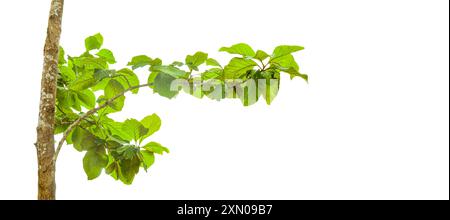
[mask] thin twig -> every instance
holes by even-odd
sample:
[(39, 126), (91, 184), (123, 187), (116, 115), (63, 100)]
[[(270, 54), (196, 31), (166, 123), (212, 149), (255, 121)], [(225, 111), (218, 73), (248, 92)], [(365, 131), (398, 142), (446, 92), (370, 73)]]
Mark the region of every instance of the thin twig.
[(75, 121), (69, 126), (63, 134), (63, 136), (59, 142), (54, 155), (53, 160), (53, 164), (56, 164), (57, 159), (60, 151), (64, 144), (68, 136), (73, 130), (77, 126), (81, 123), (81, 121), (92, 115), (96, 113), (100, 110), (108, 106), (117, 99), (125, 95), (126, 93), (138, 88), (150, 86), (153, 84), (151, 83), (147, 83), (149, 84), (144, 84), (136, 86), (130, 87), (126, 90), (112, 98), (108, 100), (104, 103), (95, 108), (90, 110), (82, 115)]

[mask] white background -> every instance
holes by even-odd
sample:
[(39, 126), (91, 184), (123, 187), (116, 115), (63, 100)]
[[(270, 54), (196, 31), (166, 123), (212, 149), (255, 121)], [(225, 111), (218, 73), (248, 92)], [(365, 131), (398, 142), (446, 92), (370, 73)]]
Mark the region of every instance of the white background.
[[(310, 75), (310, 85), (301, 80), (283, 79), (280, 94), (270, 107), (261, 102), (245, 109), (238, 100), (217, 102), (206, 99), (200, 100), (184, 94), (173, 100), (168, 100), (143, 89), (139, 96), (128, 96), (125, 111), (115, 115), (115, 119), (140, 118), (155, 112), (163, 119), (163, 126), (153, 139), (169, 147), (172, 153), (158, 158), (148, 174), (140, 172), (132, 186), (126, 186), (105, 175), (94, 181), (87, 181), (81, 162), (83, 155), (66, 146), (60, 156), (57, 173), (57, 198), (62, 199), (449, 199), (449, 1), (443, 0), (314, 0), (259, 0), (255, 1), (233, 0), (156, 0), (150, 1), (66, 0), (62, 41), (67, 53), (77, 55), (84, 50), (84, 37), (100, 32), (105, 36), (105, 47), (114, 51), (118, 63), (115, 67), (120, 68), (135, 55), (146, 54), (166, 61), (183, 60), (185, 55), (201, 50), (225, 62), (230, 56), (216, 52), (218, 48), (245, 41), (255, 48), (270, 51), (279, 44), (294, 44), (306, 46), (306, 50), (296, 55), (303, 72)], [(0, 81), (1, 110), (0, 119), (0, 199), (36, 199), (36, 155), (34, 147), (42, 64), (42, 50), (46, 32), (49, 0), (1, 0), (0, 5)], [(139, 71), (143, 81), (148, 73)]]

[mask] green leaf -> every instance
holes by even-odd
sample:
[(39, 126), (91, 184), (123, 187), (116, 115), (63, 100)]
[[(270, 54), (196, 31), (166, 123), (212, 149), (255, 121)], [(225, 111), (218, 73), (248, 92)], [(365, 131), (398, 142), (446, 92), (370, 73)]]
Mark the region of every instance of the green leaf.
[(107, 166), (108, 162), (108, 157), (103, 148), (102, 150), (98, 150), (88, 151), (85, 155), (83, 159), (83, 167), (86, 174), (87, 174), (88, 180), (92, 180), (98, 177), (101, 173), (103, 169)]
[(58, 89), (57, 92), (57, 103), (58, 107), (62, 108), (66, 110), (70, 111), (70, 108), (72, 108), (76, 102), (76, 97), (74, 93), (73, 92), (61, 89)]
[[(107, 99), (111, 99), (117, 96), (118, 95), (122, 94), (125, 90), (121, 83), (120, 83), (116, 80), (113, 79), (112, 81), (111, 79), (105, 88), (104, 92), (106, 100)], [(125, 96), (120, 96), (122, 97), (118, 98), (109, 105), (113, 110), (120, 111), (123, 109), (125, 98)]]
[(76, 57), (78, 58), (73, 58), (73, 62), (75, 66), (83, 68), (89, 70), (103, 69), (107, 69), (108, 68), (108, 64), (106, 60), (102, 58), (88, 57)]
[(277, 58), (270, 61), (271, 64), (281, 70), (283, 70), (291, 68), (297, 71), (299, 70), (299, 66), (295, 60), (295, 58), (290, 54), (289, 54), (282, 57)]
[(98, 81), (95, 85), (91, 87), (92, 91), (96, 92), (102, 90), (104, 90), (107, 85), (111, 79), (108, 76), (107, 78), (103, 78), (103, 79), (99, 81), (97, 80)]
[(146, 150), (143, 150), (139, 153), (141, 153), (143, 159), (142, 164), (143, 162), (143, 166), (146, 171), (152, 166), (155, 160), (155, 158), (154, 153)]
[(133, 181), (136, 174), (139, 172), (140, 164), (141, 163), (137, 157), (132, 158), (134, 159), (129, 159), (121, 160), (119, 163), (119, 167), (118, 171), (119, 175), (119, 179), (125, 184), (128, 185), (132, 184)]
[(102, 35), (98, 33), (98, 34), (91, 36), (85, 39), (85, 45), (86, 51), (89, 51), (95, 49), (100, 49), (103, 43), (103, 37)]
[(261, 50), (258, 50), (256, 53), (255, 57), (254, 58), (258, 60), (262, 61), (269, 57), (269, 55), (265, 52)]
[(147, 134), (147, 132), (150, 130), (145, 127), (140, 122), (135, 119), (129, 119), (125, 121), (122, 126), (122, 131), (134, 140), (136, 141), (140, 140), (140, 138)]
[(109, 137), (110, 141), (109, 139), (106, 143), (106, 148), (112, 150), (114, 150), (120, 147), (121, 147), (123, 142), (120, 141), (122, 140), (119, 140), (113, 137)]
[(88, 74), (84, 74), (69, 84), (69, 89), (77, 91), (81, 91), (87, 89), (96, 85), (97, 81), (92, 75)]
[(104, 93), (106, 98), (109, 99), (116, 97), (118, 95), (122, 94), (125, 90), (123, 86), (118, 81), (114, 80), (110, 80), (108, 84), (105, 88), (105, 93)]
[(176, 78), (188, 78), (190, 74), (185, 71), (179, 69), (179, 68), (172, 66), (152, 66), (151, 70), (153, 71), (160, 72), (167, 74)]
[(253, 69), (253, 68), (258, 65), (252, 60), (250, 60), (242, 58), (233, 58), (227, 66), (225, 66), (224, 70), (225, 78), (228, 79), (235, 79), (239, 78), (243, 75), (248, 71)]
[(118, 180), (118, 172), (119, 166), (117, 162), (113, 161), (111, 161), (107, 166), (105, 170), (106, 174), (110, 175), (112, 177), (116, 180)]
[(159, 130), (161, 126), (161, 120), (159, 116), (155, 114), (151, 114), (153, 115), (148, 116), (141, 120), (141, 123), (144, 127), (148, 129), (148, 132), (144, 135), (142, 136), (142, 140), (150, 136)]
[(116, 72), (115, 70), (98, 69), (94, 72), (94, 75), (93, 75), (96, 80), (99, 81), (104, 80), (102, 79), (108, 78), (117, 73)]
[(162, 60), (159, 58), (157, 58), (153, 60), (150, 64), (152, 66), (161, 66), (162, 64)]
[(308, 75), (300, 73), (297, 69), (293, 67), (285, 68), (279, 67), (279, 71), (280, 70), (289, 74), (290, 74), (290, 78), (292, 79), (296, 77), (299, 77), (303, 79), (308, 83), (309, 77), (308, 79)]
[(95, 95), (91, 90), (87, 89), (88, 90), (78, 91), (76, 93), (78, 98), (85, 107), (89, 109), (93, 109), (94, 108), (96, 103), (96, 99)]
[(237, 54), (241, 55), (245, 57), (253, 57), (255, 56), (255, 52), (254, 51), (249, 45), (244, 43), (239, 43), (241, 44), (237, 44), (230, 47), (222, 47), (219, 51), (223, 52), (227, 52), (231, 54)]
[(176, 80), (176, 78), (168, 74), (162, 73), (158, 73), (160, 74), (157, 74), (154, 80), (153, 90), (157, 93), (162, 96), (170, 99), (174, 97), (178, 94), (180, 89), (178, 87), (175, 91), (171, 89), (171, 85), (174, 80)]
[[(126, 68), (117, 71), (117, 75), (122, 76), (117, 78), (117, 79), (119, 82), (123, 81), (121, 85), (125, 84), (125, 88), (134, 87), (139, 86), (140, 84), (138, 76), (131, 70)], [(139, 88), (137, 88), (130, 91), (134, 94), (137, 94), (139, 90)]]
[(156, 77), (158, 74), (158, 72), (151, 72), (148, 78), (147, 84), (148, 82), (149, 86), (149, 87), (153, 89), (154, 88), (154, 84), (153, 86)]
[(112, 136), (120, 138), (122, 140), (128, 141), (128, 142), (132, 140), (132, 136), (131, 138), (127, 133), (122, 130), (123, 123), (114, 121), (106, 116), (103, 116), (101, 122), (105, 129), (107, 129)]
[(297, 73), (299, 74), (295, 74), (291, 75), (291, 79), (297, 76), (303, 79), (308, 83), (309, 83), (309, 76), (307, 74)]
[(74, 71), (70, 68), (66, 66), (59, 66), (59, 71), (61, 75), (64, 80), (65, 81), (70, 83), (76, 79), (76, 75)]
[(78, 151), (86, 151), (91, 150), (102, 144), (102, 140), (99, 139), (88, 131), (82, 128), (78, 127), (76, 127), (73, 132), (72, 135), (72, 140), (74, 148)]
[(198, 70), (198, 66), (199, 66), (205, 62), (208, 58), (208, 54), (207, 54), (203, 52), (198, 52), (193, 55), (188, 55), (185, 60), (186, 65), (191, 69)]
[(179, 61), (175, 61), (170, 65), (173, 66), (180, 67), (184, 65), (184, 63)]
[(133, 57), (131, 61), (126, 65), (131, 66), (132, 66), (133, 71), (134, 70), (138, 68), (144, 67), (148, 65), (151, 65), (153, 60), (149, 57), (145, 55), (141, 55)]
[(161, 156), (164, 152), (168, 153), (170, 152), (169, 149), (156, 142), (150, 142), (144, 146), (144, 149), (154, 153), (161, 154)]
[(139, 148), (133, 145), (124, 145), (115, 150), (115, 154), (116, 153), (121, 156), (117, 156), (122, 159), (133, 159), (139, 152)]
[(304, 47), (298, 46), (293, 46), (283, 45), (275, 48), (272, 55), (272, 60), (275, 60), (281, 57), (292, 54), (293, 53), (304, 49)]
[(220, 68), (213, 68), (206, 71), (207, 72), (202, 73), (202, 77), (201, 75), (202, 80), (206, 80), (219, 78), (219, 77), (223, 76), (223, 70)]
[(62, 65), (63, 64), (67, 63), (66, 59), (65, 58), (65, 52), (64, 50), (60, 45), (59, 50), (59, 55), (58, 64)]
[(210, 66), (214, 66), (222, 68), (221, 64), (216, 60), (212, 58), (208, 58), (206, 61), (206, 65)]
[(54, 135), (60, 134), (66, 131), (68, 127), (68, 125), (55, 124), (54, 134), (56, 134)]
[(309, 81), (308, 75), (300, 73), (299, 70), (299, 66), (295, 60), (295, 58), (290, 54), (287, 55), (271, 61), (272, 66), (280, 71), (288, 73), (290, 75), (291, 79), (295, 77), (299, 77), (303, 79), (307, 82)]
[(113, 54), (110, 50), (106, 49), (101, 49), (96, 55), (104, 59), (109, 63), (112, 64), (116, 63), (116, 62), (115, 58)]

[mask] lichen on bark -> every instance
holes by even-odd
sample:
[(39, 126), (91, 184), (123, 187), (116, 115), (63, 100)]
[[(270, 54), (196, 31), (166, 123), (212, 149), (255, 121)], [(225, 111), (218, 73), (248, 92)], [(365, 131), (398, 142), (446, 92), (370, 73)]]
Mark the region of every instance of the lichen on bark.
[(58, 68), (59, 46), (60, 39), (64, 0), (52, 0), (49, 15), (47, 34), (44, 49), (44, 60), (41, 83), (41, 88), (39, 112), (39, 116), (37, 130), (37, 140), (35, 145), (37, 150), (38, 166), (38, 199), (43, 200), (51, 200), (55, 199), (56, 186), (55, 179), (55, 165), (52, 159), (55, 153), (54, 142), (55, 107)]

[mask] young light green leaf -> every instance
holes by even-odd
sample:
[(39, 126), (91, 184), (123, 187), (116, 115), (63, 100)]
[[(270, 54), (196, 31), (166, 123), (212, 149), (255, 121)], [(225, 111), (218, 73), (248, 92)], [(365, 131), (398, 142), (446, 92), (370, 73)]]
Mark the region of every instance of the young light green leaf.
[(308, 83), (310, 81), (308, 81), (309, 79), (307, 74), (303, 74), (299, 72), (299, 71), (292, 67), (285, 69), (281, 69), (281, 71), (285, 72), (289, 74), (290, 74), (290, 78), (292, 79), (296, 77), (299, 77), (303, 79)]
[(149, 88), (153, 89), (154, 87), (154, 83), (155, 79), (158, 74), (158, 72), (151, 72), (149, 75), (147, 82), (149, 84)]
[(122, 132), (126, 134), (134, 140), (137, 141), (143, 136), (146, 135), (149, 130), (145, 127), (138, 121), (135, 119), (129, 119), (125, 121), (122, 126)]
[(69, 83), (73, 82), (76, 78), (76, 75), (74, 71), (70, 68), (66, 66), (59, 66), (59, 71), (63, 80)]
[(154, 153), (161, 154), (161, 156), (164, 152), (168, 153), (170, 152), (169, 149), (156, 142), (150, 142), (144, 146), (144, 149)]
[(161, 72), (172, 76), (176, 78), (188, 78), (189, 75), (190, 74), (176, 67), (172, 66), (152, 66), (151, 69), (152, 71)]
[(64, 50), (60, 45), (59, 50), (59, 55), (58, 64), (62, 65), (63, 64), (67, 63), (66, 59), (65, 58), (65, 52)]
[(161, 66), (162, 64), (162, 60), (159, 58), (157, 58), (153, 60), (150, 64), (152, 66)]
[[(117, 70), (117, 75), (121, 77), (119, 77), (115, 78), (123, 85), (125, 85), (124, 87), (126, 88), (138, 86), (140, 82), (138, 76), (131, 70), (127, 68), (125, 68), (118, 71)], [(137, 94), (139, 90), (139, 88), (135, 88), (137, 89), (133, 89), (132, 92), (133, 94)]]
[(298, 46), (294, 46), (283, 45), (276, 47), (274, 51), (273, 52), (272, 56), (272, 60), (275, 60), (281, 57), (292, 54), (293, 53), (304, 49), (304, 47)]
[(73, 63), (76, 67), (80, 67), (85, 69), (87, 70), (106, 69), (108, 68), (108, 64), (105, 59), (101, 58), (91, 57), (79, 57), (77, 58), (73, 58)]
[(150, 115), (141, 120), (141, 124), (148, 129), (148, 132), (144, 135), (142, 136), (142, 140), (150, 136), (159, 130), (161, 126), (161, 120), (159, 116), (155, 114), (151, 114), (153, 115)]
[(288, 55), (287, 55), (271, 61), (272, 66), (280, 71), (288, 73), (291, 77), (291, 79), (295, 77), (299, 77), (303, 79), (307, 82), (308, 82), (308, 75), (300, 73), (299, 70), (299, 66), (292, 55), (290, 54)]
[(148, 65), (152, 65), (152, 61), (154, 61), (149, 57), (145, 55), (141, 55), (133, 57), (131, 61), (126, 65), (131, 66), (132, 66), (133, 71), (134, 70), (138, 68), (144, 67)]
[(224, 70), (225, 78), (228, 79), (235, 79), (239, 78), (243, 75), (248, 71), (253, 69), (253, 68), (258, 65), (252, 60), (241, 58), (233, 58), (227, 66), (225, 66)]
[(256, 53), (255, 57), (254, 58), (258, 60), (262, 61), (269, 57), (269, 55), (265, 52), (261, 50), (258, 50)]
[(111, 136), (119, 138), (120, 140), (124, 140), (128, 142), (132, 140), (132, 136), (131, 138), (127, 133), (122, 130), (123, 123), (114, 121), (106, 116), (103, 116), (100, 121), (104, 128), (107, 129), (107, 130)]
[(179, 61), (175, 61), (170, 65), (173, 66), (180, 67), (184, 65), (184, 63)]
[(193, 55), (188, 55), (185, 60), (186, 65), (191, 69), (198, 70), (198, 66), (199, 66), (204, 63), (207, 60), (208, 56), (209, 55), (203, 52), (198, 52)]
[(217, 78), (221, 77), (223, 74), (223, 69), (219, 68), (213, 68), (208, 70), (203, 73), (202, 74), (201, 76), (202, 80), (216, 79)]
[(144, 169), (147, 171), (153, 164), (155, 160), (155, 158), (154, 153), (146, 150), (142, 150), (141, 152), (140, 150), (141, 156), (142, 154), (143, 161), (142, 161)]
[(210, 66), (214, 66), (222, 68), (221, 64), (216, 60), (212, 58), (208, 58), (206, 61), (206, 65)]
[(297, 74), (291, 75), (291, 79), (292, 79), (296, 76), (297, 76), (303, 79), (308, 83), (309, 83), (309, 76), (306, 74), (299, 73)]
[(282, 57), (278, 57), (277, 59), (272, 59), (270, 62), (273, 66), (281, 70), (286, 69), (292, 68), (297, 71), (299, 71), (299, 66), (295, 60), (295, 59), (292, 54), (289, 54)]
[(96, 55), (106, 60), (107, 62), (111, 64), (115, 64), (116, 62), (115, 58), (113, 54), (110, 50), (106, 49), (101, 49)]
[(102, 150), (96, 150), (88, 151), (85, 155), (83, 159), (83, 167), (86, 174), (87, 174), (88, 180), (92, 180), (98, 177), (101, 173), (103, 169), (107, 166), (108, 162), (108, 157), (105, 152), (103, 148)]
[(90, 51), (96, 49), (100, 49), (103, 43), (103, 37), (102, 35), (98, 33), (98, 34), (91, 36), (85, 39), (85, 45), (86, 51)]
[(249, 45), (244, 43), (239, 43), (241, 44), (237, 44), (230, 47), (222, 47), (219, 51), (223, 52), (227, 52), (231, 54), (238, 54), (243, 56), (244, 57), (253, 57), (255, 56), (255, 52), (254, 51)]

